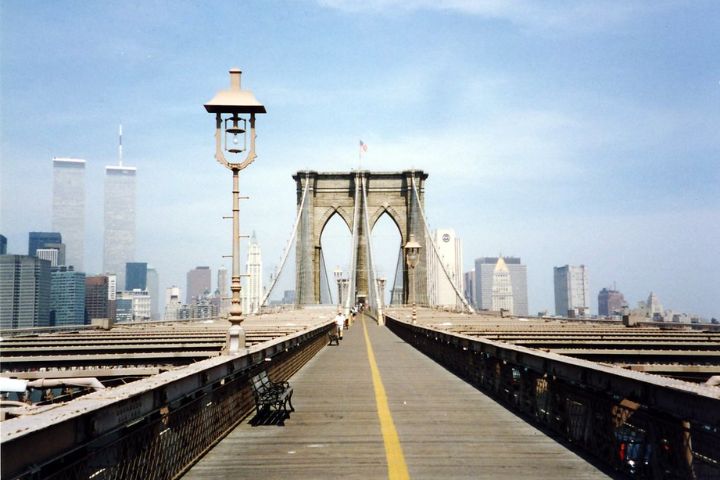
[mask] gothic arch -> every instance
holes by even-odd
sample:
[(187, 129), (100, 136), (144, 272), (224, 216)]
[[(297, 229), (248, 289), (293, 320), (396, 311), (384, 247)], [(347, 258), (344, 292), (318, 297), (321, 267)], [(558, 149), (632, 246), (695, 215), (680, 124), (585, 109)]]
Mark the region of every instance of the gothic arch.
[[(322, 254), (321, 235), (332, 216), (338, 213), (352, 233), (354, 219), (356, 186), (361, 182), (365, 185), (366, 203), (361, 196), (359, 209), (367, 211), (371, 231), (380, 217), (386, 212), (396, 225), (400, 234), (401, 245), (405, 244), (411, 233), (415, 234), (416, 240), (425, 248), (425, 235), (421, 230), (422, 220), (418, 216), (420, 211), (413, 206), (415, 201), (415, 192), (412, 187), (413, 178), (417, 186), (420, 206), (424, 204), (424, 183), (428, 175), (419, 169), (399, 172), (372, 172), (368, 171), (332, 172), (301, 171), (292, 176), (296, 183), (298, 209), (306, 184), (310, 184), (298, 231), (296, 249), (296, 303), (301, 304), (320, 304), (320, 268)], [(415, 283), (418, 302), (425, 303), (427, 296), (426, 267), (424, 255), (416, 268)], [(366, 268), (357, 268), (355, 274), (356, 290), (352, 296), (367, 293), (368, 278)], [(367, 258), (365, 237), (369, 235), (361, 221), (358, 226), (359, 237), (355, 257), (362, 260)], [(408, 290), (407, 272), (403, 271), (403, 289)]]

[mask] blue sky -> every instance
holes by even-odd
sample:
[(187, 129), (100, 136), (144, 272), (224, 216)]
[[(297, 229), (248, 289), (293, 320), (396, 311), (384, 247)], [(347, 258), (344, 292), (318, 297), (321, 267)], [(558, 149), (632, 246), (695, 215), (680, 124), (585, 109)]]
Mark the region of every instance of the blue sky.
[[(427, 171), (427, 216), (433, 227), (453, 227), (463, 240), (465, 265), (469, 270), (475, 257), (502, 254), (521, 256), (528, 266), (530, 310), (553, 309), (552, 266), (571, 263), (589, 265), (591, 297), (614, 281), (632, 305), (654, 290), (667, 308), (718, 317), (720, 215), (720, 4), (713, 1), (646, 1), (297, 0), (228, 2), (166, 1), (4, 1), (0, 3), (1, 185), (0, 231), (8, 237), (12, 253), (26, 253), (28, 231), (51, 229), (52, 156), (71, 156), (87, 159), (86, 267), (92, 274), (102, 268), (102, 209), (103, 167), (116, 161), (118, 123), (123, 123), (125, 163), (138, 166), (138, 259), (157, 266), (162, 287), (185, 282), (185, 273), (197, 265), (230, 265), (220, 257), (229, 253), (229, 223), (220, 218), (229, 212), (230, 174), (213, 161), (213, 121), (201, 105), (227, 83), (227, 69), (236, 65), (244, 71), (243, 82), (267, 107), (269, 113), (258, 120), (258, 161), (242, 173), (240, 188), (252, 198), (241, 209), (242, 229), (257, 231), (268, 273), (278, 261), (294, 220), (295, 192), (291, 174), (305, 168), (327, 171), (356, 169), (358, 138), (370, 145), (363, 167), (375, 170), (421, 168)], [(328, 232), (328, 244), (343, 244), (343, 231)], [(389, 256), (379, 268), (389, 272), (395, 263)]]

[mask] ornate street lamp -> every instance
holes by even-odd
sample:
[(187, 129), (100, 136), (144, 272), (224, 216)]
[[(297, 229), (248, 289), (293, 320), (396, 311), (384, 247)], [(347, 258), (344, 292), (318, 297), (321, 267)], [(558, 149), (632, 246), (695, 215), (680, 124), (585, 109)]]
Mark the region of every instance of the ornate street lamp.
[(409, 269), (410, 277), (410, 294), (412, 306), (412, 316), (411, 318), (414, 325), (417, 321), (416, 310), (415, 287), (415, 267), (417, 266), (419, 258), (419, 253), (421, 246), (415, 239), (415, 235), (411, 233), (408, 241), (404, 247), (406, 258), (406, 262)]
[(334, 277), (336, 280), (338, 287), (338, 310), (339, 312), (342, 307), (342, 275), (343, 273), (339, 266), (337, 266), (333, 273), (334, 273)]
[[(240, 238), (239, 223), (239, 172), (251, 164), (256, 157), (255, 148), (255, 114), (266, 114), (266, 109), (249, 90), (241, 90), (241, 70), (234, 68), (229, 71), (230, 75), (230, 89), (219, 91), (205, 106), (207, 112), (216, 114), (216, 130), (215, 135), (216, 145), (215, 158), (222, 165), (232, 171), (233, 177), (232, 203), (233, 207), (232, 271), (231, 286), (232, 295), (228, 318), (231, 324), (226, 350), (229, 354), (239, 354), (245, 347), (245, 333), (241, 326), (243, 320), (240, 294), (241, 290), (239, 242)], [(250, 126), (249, 136), (250, 144), (244, 160), (239, 155), (247, 149), (247, 122)]]

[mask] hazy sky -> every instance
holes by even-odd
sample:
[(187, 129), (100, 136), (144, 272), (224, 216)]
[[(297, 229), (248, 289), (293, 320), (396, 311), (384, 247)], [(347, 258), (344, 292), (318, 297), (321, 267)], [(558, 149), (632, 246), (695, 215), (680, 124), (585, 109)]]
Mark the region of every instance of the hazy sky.
[[(252, 198), (241, 205), (242, 230), (256, 230), (268, 273), (276, 265), (295, 219), (295, 185), (290, 176), (297, 170), (339, 171), (357, 168), (358, 139), (370, 145), (362, 167), (374, 170), (426, 169), (427, 216), (433, 227), (453, 227), (463, 240), (466, 269), (480, 256), (516, 255), (528, 266), (530, 312), (553, 307), (552, 266), (583, 263), (589, 267), (591, 297), (614, 282), (632, 305), (654, 290), (666, 308), (718, 317), (720, 313), (720, 2), (714, 1), (344, 0), (244, 1), (0, 1), (0, 65), (2, 178), (0, 232), (8, 237), (10, 253), (27, 253), (27, 232), (51, 229), (52, 156), (87, 159), (86, 271), (94, 274), (102, 269), (103, 166), (117, 161), (117, 124), (123, 123), (125, 164), (138, 166), (137, 260), (150, 262), (159, 271), (161, 287), (185, 283), (185, 273), (197, 265), (231, 265), (220, 257), (231, 252), (229, 223), (231, 174), (213, 160), (213, 118), (201, 106), (228, 83), (227, 69), (236, 65), (244, 71), (243, 82), (269, 110), (258, 121), (258, 160), (241, 174), (241, 190)], [(349, 235), (333, 227), (327, 243), (349, 241)], [(379, 267), (389, 277), (394, 267), (393, 252)]]

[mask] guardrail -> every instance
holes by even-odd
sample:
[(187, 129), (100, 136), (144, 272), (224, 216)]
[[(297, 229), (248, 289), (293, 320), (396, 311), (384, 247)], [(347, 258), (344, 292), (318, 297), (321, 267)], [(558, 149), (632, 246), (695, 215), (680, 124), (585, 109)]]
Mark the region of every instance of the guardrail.
[(597, 463), (618, 473), (636, 478), (720, 478), (720, 388), (694, 384), (668, 378), (637, 372), (491, 340), (446, 332), (386, 317), (386, 325), (401, 338), (456, 374), (545, 431), (552, 434)]
[(66, 479), (89, 478), (100, 480), (117, 478), (166, 479), (178, 477), (250, 414), (255, 406), (248, 378), (265, 369), (273, 380), (287, 380), (327, 344), (327, 332), (334, 327), (334, 322), (327, 322), (315, 328), (299, 332), (249, 348), (246, 354), (234, 357), (219, 356), (118, 387), (92, 393), (62, 405), (51, 405), (26, 415), (3, 422), (0, 447), (2, 479)]

